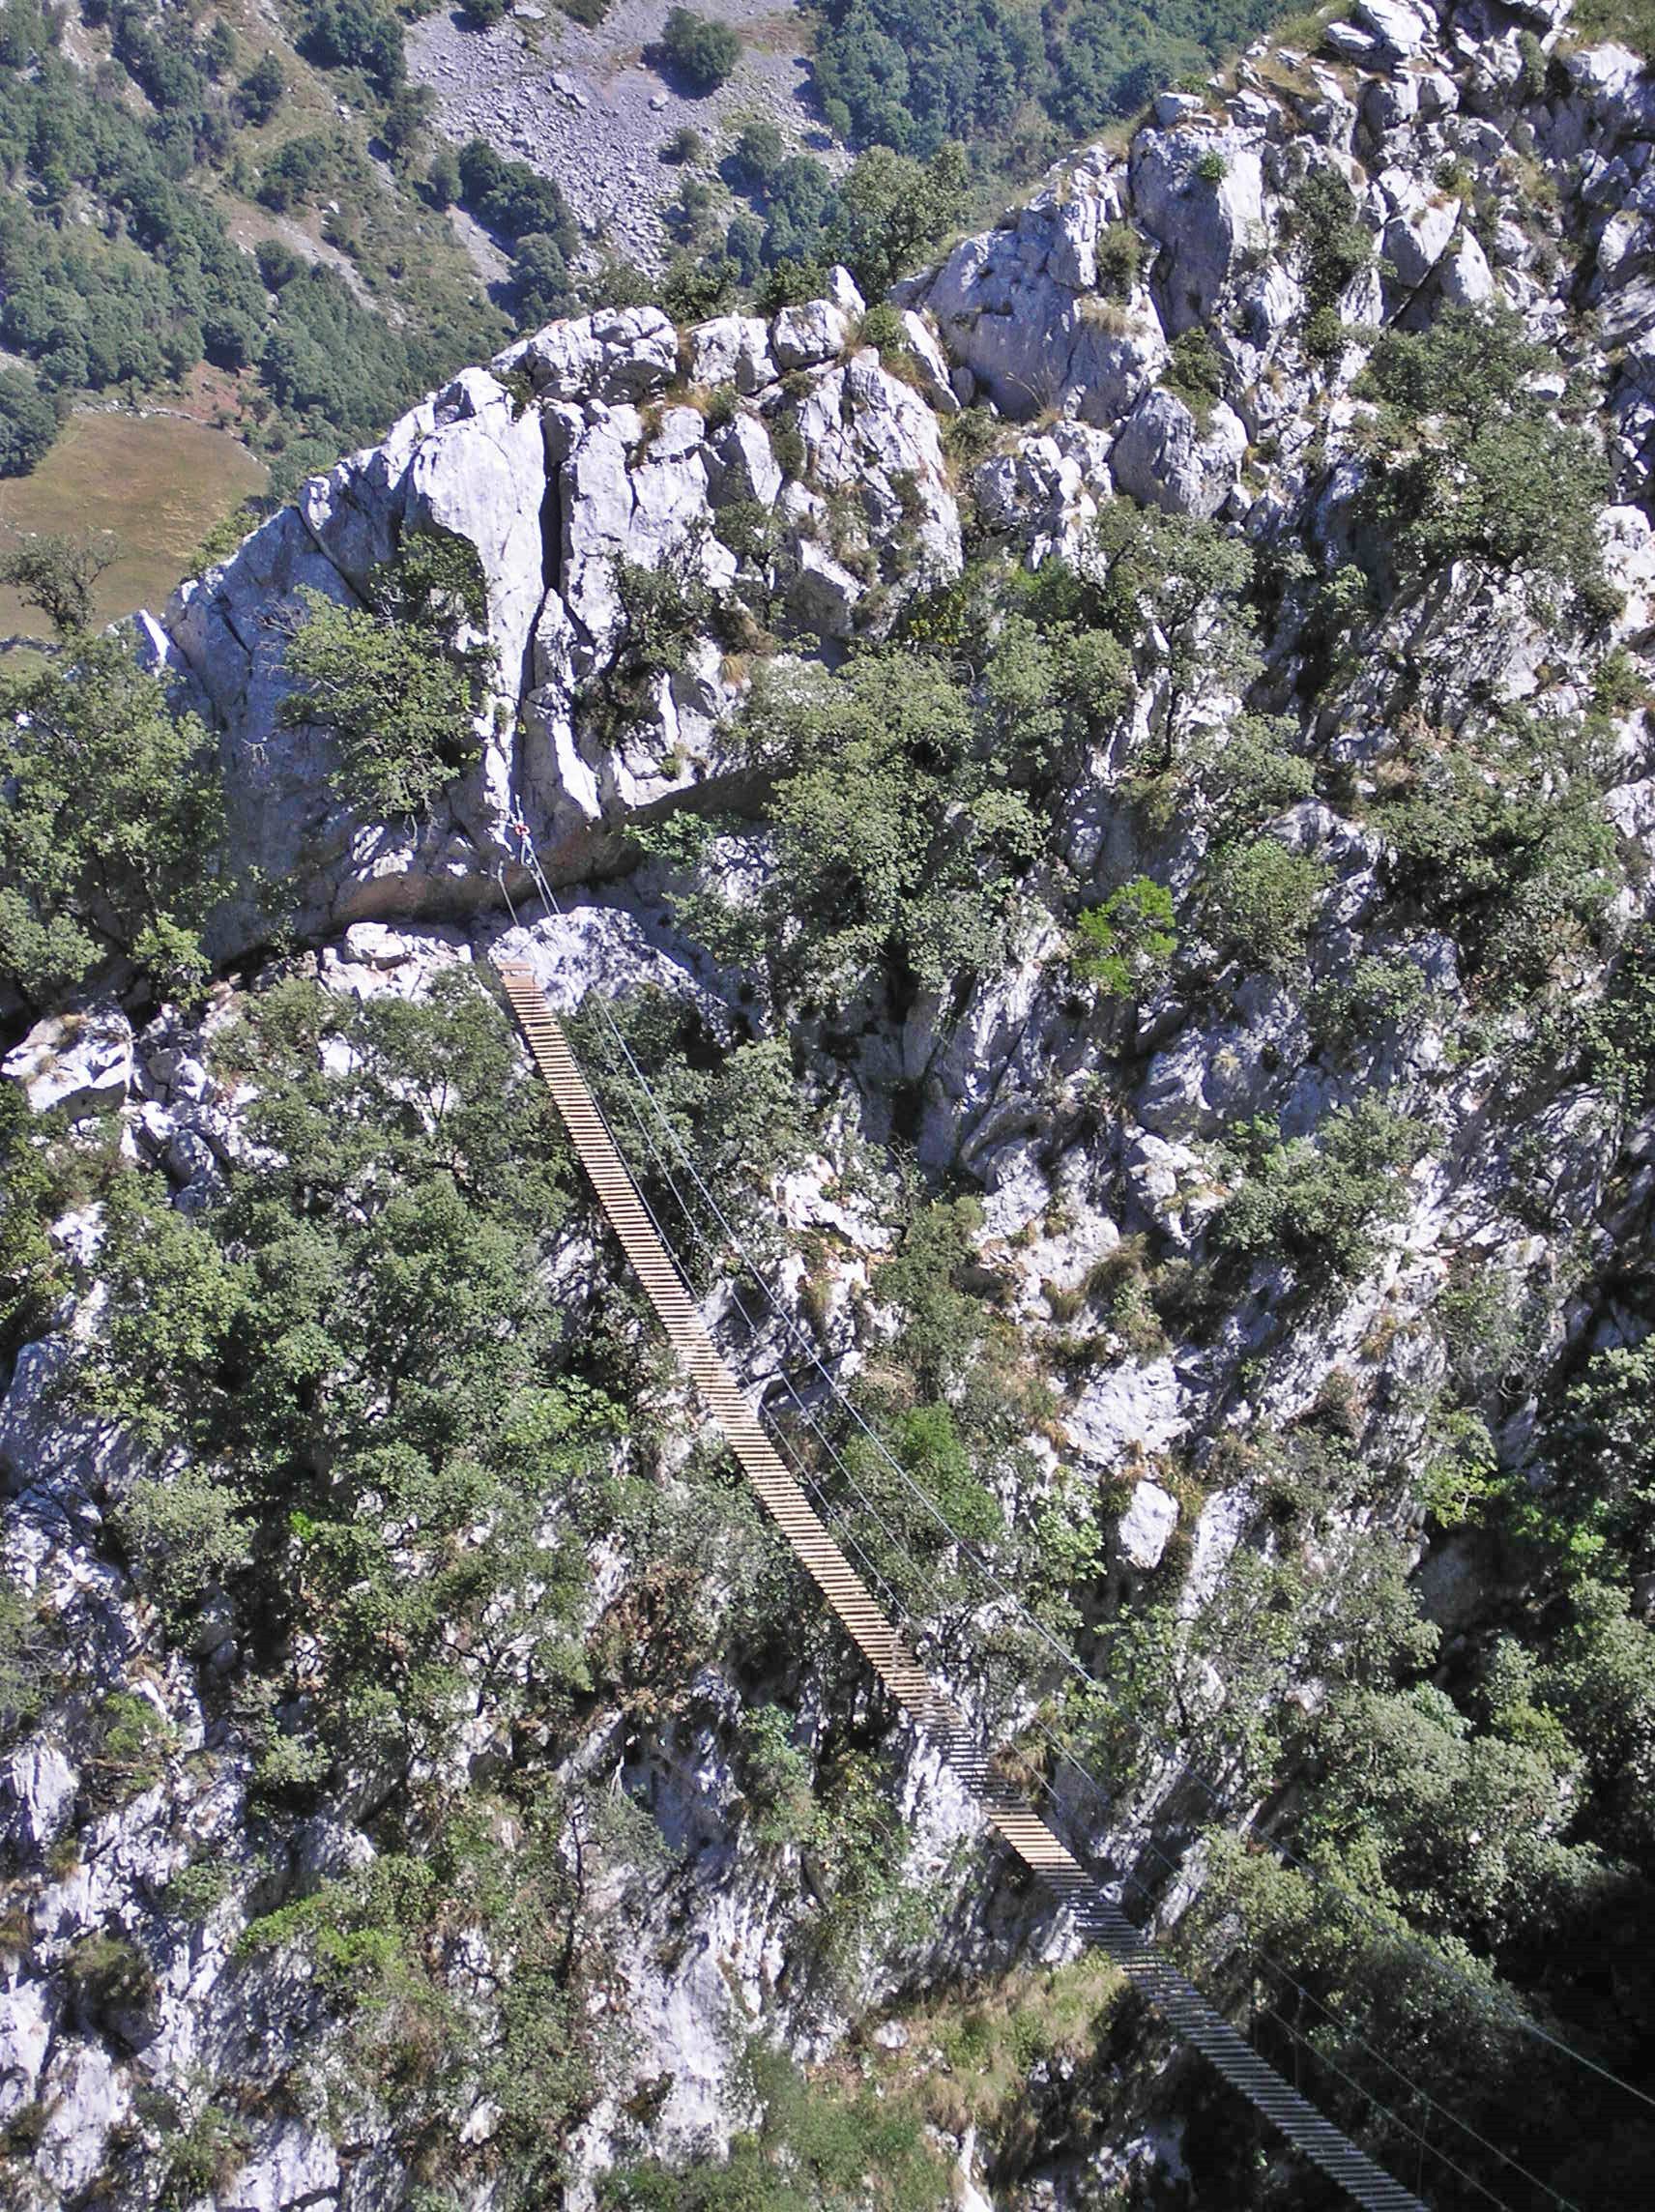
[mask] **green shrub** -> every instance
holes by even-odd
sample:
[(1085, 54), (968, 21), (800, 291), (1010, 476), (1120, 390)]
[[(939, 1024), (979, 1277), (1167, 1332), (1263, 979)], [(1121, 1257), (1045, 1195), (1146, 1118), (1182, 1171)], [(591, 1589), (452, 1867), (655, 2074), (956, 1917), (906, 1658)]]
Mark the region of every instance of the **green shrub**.
[(1075, 960), (1076, 972), (1106, 997), (1145, 996), (1160, 983), (1178, 941), (1173, 925), (1175, 909), (1171, 891), (1151, 879), (1138, 876), (1119, 888), (1102, 906), (1084, 911), (1077, 919), (1077, 936), (1081, 948)]
[(286, 74), (278, 56), (268, 48), (239, 86), (239, 99), (242, 112), (247, 122), (257, 128), (273, 120), (287, 90)]
[(46, 1640), (32, 1597), (7, 1577), (0, 1577), (0, 1743), (9, 1744), (32, 1723), (44, 1703), (46, 1692)]
[(156, 1993), (154, 1969), (145, 1954), (133, 1941), (121, 1934), (99, 1932), (82, 1936), (72, 1945), (63, 1962), (64, 1978), (75, 1998), (97, 2016), (144, 2010)]
[(1403, 1174), (1424, 1150), (1427, 1139), (1416, 1123), (1369, 1097), (1351, 1109), (1338, 1109), (1324, 1120), (1315, 1136), (1283, 1141), (1267, 1124), (1253, 1129), (1245, 1180), (1218, 1214), (1215, 1229), (1220, 1251), (1249, 1263), (1270, 1258), (1286, 1260), (1298, 1282), (1314, 1288), (1321, 1280), (1348, 1282), (1362, 1272), (1372, 1255), (1374, 1227), (1401, 1210), (1405, 1196)]
[(732, 73), (741, 56), (742, 43), (740, 33), (729, 23), (701, 16), (680, 5), (668, 11), (660, 45), (667, 64), (695, 93), (705, 95), (720, 87)]
[(457, 643), (459, 632), (481, 612), (481, 579), (475, 554), (466, 541), (435, 532), (411, 538), (398, 557), (377, 568), (368, 582), (364, 607), (343, 607), (310, 587), (301, 588), (304, 615), (288, 635), (285, 665), (296, 688), (281, 709), (289, 724), (318, 723), (334, 731), (341, 761), (330, 780), (358, 813), (374, 818), (427, 815), (443, 790), (473, 764), (480, 747), (474, 720), (492, 661), (485, 646)]
[(1099, 237), (1095, 250), (1097, 290), (1105, 297), (1123, 303), (1130, 299), (1139, 279), (1143, 256), (1143, 244), (1139, 234), (1129, 222), (1116, 221), (1108, 225)]
[(1223, 364), (1207, 332), (1195, 325), (1174, 340), (1162, 380), (1166, 388), (1185, 400), (1203, 429), (1209, 419), (1212, 403), (1223, 394)]
[(1204, 891), (1204, 909), (1214, 937), (1248, 967), (1285, 975), (1301, 967), (1317, 905), (1332, 880), (1326, 867), (1309, 857), (1292, 853), (1270, 836), (1261, 836), (1251, 843), (1222, 848), (1209, 871)]
[(743, 1716), (740, 1745), (744, 1793), (748, 1807), (748, 1830), (759, 1844), (770, 1848), (807, 1844), (815, 1837), (820, 1818), (812, 1788), (811, 1761), (793, 1742), (793, 1723), (778, 1706), (766, 1705), (751, 1709)]
[(0, 579), (16, 591), (23, 603), (45, 611), (60, 641), (67, 642), (87, 630), (94, 621), (96, 585), (117, 557), (119, 549), (111, 534), (100, 533), (84, 538), (66, 535), (28, 533), (0, 563)]
[(220, 893), (217, 870), (222, 834), (222, 795), (216, 746), (194, 715), (173, 713), (162, 686), (113, 642), (100, 640), (80, 647), (73, 671), (56, 667), (12, 681), (0, 698), (0, 774), (9, 801), (0, 812), (0, 973), (33, 1001), (83, 982), (111, 952), (128, 953), (174, 988), (187, 987), (206, 971), (198, 931)]
[(744, 188), (768, 192), (778, 177), (788, 158), (787, 143), (777, 126), (768, 119), (761, 118), (744, 124), (732, 148), (732, 157)]
[(141, 1582), (175, 1625), (214, 1586), (247, 1563), (250, 1556), (247, 1521), (234, 1491), (206, 1469), (190, 1464), (162, 1478), (142, 1477), (131, 1486), (119, 1510), (116, 1526), (138, 1569)]
[(160, 2204), (164, 2212), (187, 2212), (187, 2208), (226, 2189), (246, 2164), (250, 2146), (249, 2131), (239, 2115), (211, 2101), (188, 2125), (176, 2125), (167, 2131), (163, 2155), (163, 2176)]
[(1223, 182), (1228, 173), (1228, 163), (1222, 152), (1214, 148), (1202, 153), (1195, 165), (1195, 174), (1205, 184), (1214, 187)]
[[(1337, 305), (1351, 281), (1373, 259), (1373, 240), (1361, 220), (1354, 193), (1343, 173), (1331, 160), (1309, 171), (1290, 197), (1291, 217), (1312, 329), (1318, 327), (1318, 317), (1329, 317), (1337, 327)], [(1332, 347), (1313, 343), (1307, 329), (1307, 342), (1313, 351), (1330, 351)]]
[(1511, 711), (1482, 728), (1466, 728), (1449, 745), (1431, 740), (1399, 747), (1396, 769), (1374, 818), (1390, 842), (1388, 872), (1392, 888), (1427, 918), (1454, 932), (1467, 977), (1496, 1005), (1527, 998), (1545, 983), (1560, 954), (1575, 953), (1596, 941), (1622, 873), (1616, 842), (1601, 800), (1602, 764), (1589, 731)]
[(1609, 490), (1602, 450), (1585, 432), (1557, 423), (1526, 382), (1536, 370), (1556, 366), (1551, 352), (1526, 340), (1518, 318), (1504, 310), (1447, 309), (1422, 334), (1388, 330), (1375, 347), (1357, 389), (1382, 402), (1379, 443), (1384, 465), (1372, 472), (1365, 496), (1368, 511), (1401, 583), (1412, 583), (1454, 560), (1470, 559), (1490, 569), (1569, 589), (1581, 606), (1594, 606), (1605, 586), (1595, 520)]
[(402, 24), (395, 15), (375, 6), (372, 0), (311, 0), (300, 44), (302, 52), (324, 67), (350, 67), (359, 69), (380, 98), (390, 101), (402, 84), (406, 71)]
[(1328, 306), (1315, 307), (1307, 319), (1304, 339), (1306, 350), (1314, 359), (1329, 361), (1341, 354), (1348, 341), (1349, 335), (1336, 307)]
[(898, 309), (881, 302), (868, 308), (861, 320), (857, 335), (857, 343), (878, 349), (882, 355), (903, 355), (909, 350), (907, 335)]
[[(508, 1619), (533, 1709), (551, 1712), (580, 1671), (567, 1627), (578, 1520), (595, 1500), (615, 1415), (606, 1396), (567, 1369), (557, 1317), (539, 1287), (544, 1255), (566, 1212), (566, 1148), (549, 1102), (517, 1055), (504, 1014), (468, 970), (439, 976), (428, 1004), (346, 1004), (298, 980), (263, 993), (250, 1019), (219, 1033), (215, 1056), (227, 1083), (258, 1077), (247, 1128), (264, 1165), (228, 1171), (225, 1202), (200, 1218), (179, 1214), (145, 1175), (126, 1175), (109, 1196), (102, 1252), (111, 1297), (86, 1378), (98, 1403), (138, 1433), (160, 1433), (204, 1469), (238, 1470), (237, 1510), (259, 1556), (258, 1611), (269, 1634), (317, 1654), (301, 1728), (249, 1731), (269, 1793), (309, 1787), (343, 1745), (354, 1761), (403, 1761), (445, 1743), (459, 1717), (467, 1664)], [(333, 1038), (341, 1056), (324, 1074), (319, 1055)], [(214, 1511), (214, 1540), (240, 1541)]]
[(0, 477), (27, 475), (38, 463), (56, 440), (59, 424), (57, 407), (26, 374), (13, 367), (0, 368)]

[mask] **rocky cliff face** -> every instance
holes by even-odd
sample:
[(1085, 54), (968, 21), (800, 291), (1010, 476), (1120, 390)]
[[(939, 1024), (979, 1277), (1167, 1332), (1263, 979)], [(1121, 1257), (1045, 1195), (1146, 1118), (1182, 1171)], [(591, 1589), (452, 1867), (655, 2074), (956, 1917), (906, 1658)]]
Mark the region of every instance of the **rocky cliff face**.
[[(1655, 91), (1630, 53), (1575, 44), (1553, 0), (1360, 0), (1314, 55), (1258, 48), (1211, 94), (1165, 94), (1125, 152), (1085, 151), (1011, 216), (899, 288), (900, 346), (843, 278), (818, 303), (681, 330), (646, 307), (554, 326), (457, 379), (181, 593), (144, 636), (219, 731), (238, 858), (293, 889), (307, 972), (348, 1003), (409, 998), (503, 949), (531, 959), (562, 1004), (656, 988), (726, 1041), (763, 1025), (748, 974), (718, 965), (676, 919), (670, 870), (627, 837), (681, 813), (741, 814), (751, 767), (734, 735), (754, 661), (776, 650), (835, 664), (997, 545), (1033, 568), (1085, 551), (1120, 494), (1248, 549), (1272, 578), (1248, 655), (1206, 659), (1179, 729), (1221, 762), (1263, 713), (1287, 718), (1345, 777), (1282, 794), (1260, 836), (1308, 871), (1302, 958), (1285, 967), (1216, 943), (1205, 988), (1176, 975), (1102, 1007), (1066, 966), (1063, 910), (1031, 904), (1001, 968), (863, 1006), (861, 1030), (800, 1022), (824, 1148), (776, 1179), (784, 1280), (847, 1375), (879, 1350), (894, 1190), (857, 1157), (905, 1121), (922, 1173), (980, 1196), (974, 1257), (1047, 1394), (1004, 1482), (1007, 1520), (1032, 1524), (1066, 1482), (1096, 1501), (1091, 1604), (1160, 1591), (1185, 1619), (1212, 1601), (1238, 1555), (1279, 1556), (1280, 1506), (1250, 1445), (1333, 1422), (1386, 1474), (1320, 1522), (1305, 1568), (1329, 1573), (1350, 1532), (1380, 1523), (1405, 1540), (1428, 1612), (1450, 1636), (1477, 1613), (1478, 1536), (1432, 1529), (1401, 1473), (1433, 1451), (1424, 1412), (1451, 1355), (1429, 1317), (1468, 1267), (1520, 1288), (1539, 1322), (1495, 1442), (1521, 1469), (1548, 1368), (1643, 1332), (1624, 1279), (1648, 1266), (1655, 1132), (1586, 1072), (1513, 1091), (1522, 1017), (1495, 1036), (1453, 929), (1398, 914), (1394, 848), (1366, 806), (1403, 727), (1453, 736), (1500, 713), (1602, 711), (1603, 809), (1628, 861), (1604, 935), (1556, 943), (1557, 975), (1589, 1001), (1647, 903), (1655, 801), (1643, 714), (1654, 581), (1655, 229), (1646, 207)], [(253, 1624), (210, 1604), (181, 1643), (116, 1533), (131, 1484), (169, 1461), (53, 1393), (71, 1348), (99, 1327), (101, 1208), (69, 1210), (50, 1232), (73, 1288), (52, 1333), (19, 1353), (0, 1420), (8, 1565), (73, 1674), (12, 1744), (0, 1781), (12, 1872), (0, 2016), (0, 2104), (15, 2201), (37, 2212), (165, 2201), (239, 2212), (498, 2201), (499, 2098), (464, 2077), (410, 2130), (393, 2081), (361, 2082), (315, 1957), (247, 1931), (383, 1851), (384, 1810), (346, 1789), (297, 1818), (274, 1809), (238, 1685)], [(566, 2141), (565, 2201), (583, 2206), (616, 2157), (722, 2144), (752, 2110), (742, 2042), (757, 2028), (818, 2059), (895, 1997), (1066, 1952), (1065, 1932), (1002, 1882), (924, 1757), (886, 1742), (910, 1841), (904, 1877), (944, 1904), (916, 1933), (869, 1926), (833, 1976), (804, 1966), (819, 1887), (806, 1849), (754, 1845), (738, 1745), (746, 1709), (772, 1697), (799, 1712), (805, 1766), (832, 1722), (879, 1740), (884, 1722), (823, 1631), (809, 1625), (763, 1679), (711, 1660), (659, 1709), (594, 1698), (556, 1752), (557, 1784), (583, 1804), (582, 1999), (602, 2056)], [(1609, 588), (1589, 608), (1468, 554), (1362, 607), (1332, 655), (1316, 623), (1371, 522), (1379, 404), (1358, 382), (1379, 332), (1426, 333), (1453, 310), (1501, 306), (1558, 359), (1529, 380), (1608, 461), (1595, 524)], [(330, 733), (290, 721), (283, 644), (305, 588), (348, 606), (410, 534), (435, 528), (476, 549), (493, 667), (479, 765), (425, 826), (365, 823), (334, 790)], [(6, 1063), (37, 1108), (102, 1123), (194, 1219), (256, 1158), (245, 1121), (259, 1076), (227, 1077), (212, 1041), (267, 984), (268, 917), (247, 905), (223, 920), (218, 952), (243, 965), (205, 1016), (103, 1005), (35, 1031)], [(1363, 1263), (1308, 1306), (1303, 1252), (1267, 1226), (1199, 1332), (1127, 1295), (1145, 1266), (1200, 1267), (1239, 1187), (1275, 1188), (1234, 1134), (1267, 1120), (1288, 1149), (1378, 1094), (1425, 1134), (1395, 1169)], [(1211, 795), (1161, 816), (1127, 800), (1133, 761), (1175, 713), (1165, 633), (1121, 728), (1094, 747), (1062, 810), (1070, 908), (1140, 875), (1186, 891), (1220, 843)], [(1134, 2163), (1178, 2201), (1176, 2149), (1143, 2130), (1131, 2097), (1065, 2138), (1061, 2082), (1042, 2076), (1046, 2135), (995, 2202), (1083, 2205)], [(668, 573), (719, 613), (619, 725), (601, 711), (632, 568)], [(560, 1230), (545, 1288), (580, 1329), (617, 1290), (588, 1214)], [(1153, 1771), (1099, 1848), (1130, 1869), (1146, 1835), (1181, 1850), (1199, 1816)], [(501, 899), (527, 887), (507, 824), (521, 809), (569, 912), (513, 925)], [(450, 1934), (439, 1973), (484, 2016), (512, 1959)], [(1359, 249), (1320, 261), (1305, 210), (1321, 176), (1345, 186)], [(587, 1625), (626, 1617), (637, 1563), (622, 1541), (593, 1560)], [(485, 1778), (516, 1739), (479, 1687), (456, 1771)], [(656, 1380), (653, 1471), (680, 1473), (690, 1414)], [(1215, 1729), (1224, 1685), (1195, 1674), (1184, 1720)], [(755, 1374), (785, 1363), (762, 1331), (745, 1349)]]

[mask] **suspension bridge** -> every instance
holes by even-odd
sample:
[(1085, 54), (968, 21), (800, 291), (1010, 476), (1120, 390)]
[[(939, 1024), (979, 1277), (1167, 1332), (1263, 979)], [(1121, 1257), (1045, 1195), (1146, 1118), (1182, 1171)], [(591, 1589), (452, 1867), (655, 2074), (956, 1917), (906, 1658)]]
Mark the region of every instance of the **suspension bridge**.
[(798, 1561), (895, 1703), (945, 1761), (1004, 1844), (1068, 1911), (1079, 1935), (1101, 1948), (1176, 2034), (1209, 2060), (1221, 2076), (1366, 2212), (1428, 2212), (1423, 2199), (1393, 2178), (1276, 2070), (1222, 2013), (1167, 1961), (1027, 1799), (996, 1776), (988, 1748), (918, 1660), (814, 1508), (714, 1344), (688, 1284), (650, 1210), (531, 969), (501, 961), (501, 981), (602, 1209), (665, 1332), (681, 1369), (694, 1384), (762, 1503)]

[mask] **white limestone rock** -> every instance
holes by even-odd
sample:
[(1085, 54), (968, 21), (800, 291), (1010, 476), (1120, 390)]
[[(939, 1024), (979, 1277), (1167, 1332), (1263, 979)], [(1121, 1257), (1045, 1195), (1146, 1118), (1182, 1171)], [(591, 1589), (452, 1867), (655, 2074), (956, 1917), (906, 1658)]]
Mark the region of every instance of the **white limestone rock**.
[(10, 2121), (36, 2100), (38, 2087), (61, 2007), (57, 1994), (45, 1979), (26, 1977), (14, 1965), (8, 1986), (0, 1988), (0, 2125)]
[(1166, 354), (1166, 339), (1147, 290), (1122, 304), (1097, 296), (1096, 242), (1108, 226), (1126, 218), (1125, 178), (1115, 159), (1094, 148), (1019, 211), (1012, 225), (967, 239), (954, 248), (923, 288), (923, 302), (950, 353), (1005, 414), (1023, 419), (1052, 405), (1096, 427), (1117, 422), (1150, 381)]
[[(825, 495), (855, 490), (870, 544), (885, 559), (887, 548), (892, 556), (885, 580), (900, 593), (957, 575), (962, 557), (958, 509), (950, 487), (936, 417), (916, 391), (886, 370), (871, 348), (819, 375), (797, 408), (795, 420), (805, 448), (810, 478)], [(809, 565), (821, 576), (821, 563), (813, 560)]]
[(838, 358), (850, 342), (853, 317), (844, 307), (829, 300), (822, 300), (781, 309), (771, 327), (771, 351), (784, 371), (814, 365)]
[(0, 1830), (16, 1850), (41, 1850), (56, 1837), (73, 1810), (79, 1775), (61, 1746), (38, 1735), (18, 1746), (0, 1768)]
[(779, 371), (769, 349), (769, 326), (762, 316), (725, 315), (695, 326), (688, 335), (688, 373), (691, 384), (714, 388), (731, 383), (742, 395), (751, 395), (775, 381)]
[(1109, 1472), (1134, 1452), (1149, 1456), (1166, 1448), (1187, 1430), (1188, 1421), (1181, 1410), (1181, 1389), (1170, 1355), (1148, 1361), (1127, 1360), (1089, 1382), (1062, 1423), (1074, 1452), (1091, 1467)]
[[(1222, 292), (1235, 274), (1242, 255), (1261, 246), (1267, 235), (1264, 220), (1262, 134), (1235, 129), (1182, 129), (1171, 131), (1142, 131), (1133, 143), (1130, 171), (1135, 218), (1163, 247), (1155, 275), (1156, 304), (1170, 337), (1210, 320)], [(1219, 176), (1210, 179), (1202, 172), (1215, 163), (1222, 164)]]
[(1116, 1542), (1121, 1556), (1130, 1566), (1144, 1573), (1153, 1570), (1160, 1562), (1177, 1524), (1179, 1508), (1175, 1497), (1147, 1476), (1136, 1483), (1128, 1508), (1117, 1524)]
[(104, 2044), (77, 2039), (62, 2040), (54, 2051), (41, 2081), (39, 2100), (47, 2110), (35, 2151), (36, 2170), (66, 2198), (75, 2198), (90, 2186), (102, 2168), (111, 2130), (130, 2113), (131, 2100), (129, 2082)]
[[(544, 588), (540, 520), (545, 492), (545, 457), (539, 420), (485, 370), (469, 370), (402, 419), (382, 442), (304, 486), (299, 502), (248, 538), (230, 563), (182, 586), (168, 609), (168, 631), (219, 719), (228, 803), (230, 861), (295, 887), (301, 927), (428, 906), (462, 908), (483, 896), (511, 798), (510, 732)], [(424, 829), (362, 822), (331, 780), (338, 760), (329, 734), (308, 725), (288, 727), (283, 710), (292, 688), (284, 667), (285, 639), (305, 612), (305, 590), (347, 606), (357, 603), (373, 568), (421, 528), (456, 535), (475, 550), (485, 587), (486, 610), (479, 640), (491, 648), (498, 686), (480, 714), (481, 765), (450, 792), (448, 807)], [(214, 947), (221, 956), (262, 937), (269, 920), (246, 905), (220, 915)]]
[(1443, 300), (1450, 306), (1469, 308), (1482, 306), (1495, 297), (1497, 287), (1482, 246), (1471, 230), (1463, 227), (1450, 249), (1438, 265), (1437, 281)]
[(599, 310), (577, 320), (558, 322), (506, 349), (491, 364), (497, 372), (525, 376), (537, 397), (546, 400), (597, 400), (610, 404), (641, 400), (667, 384), (677, 371), (677, 333), (670, 319), (656, 306)]
[(1380, 58), (1391, 68), (1417, 57), (1437, 30), (1435, 16), (1404, 0), (1354, 0), (1352, 12), (1356, 22), (1372, 36)]
[(342, 2173), (337, 2154), (327, 2135), (298, 2119), (279, 2119), (239, 2173), (218, 2194), (218, 2212), (334, 2212)]
[(856, 632), (856, 609), (867, 587), (821, 545), (806, 538), (798, 543), (788, 597), (789, 611), (798, 623), (820, 637), (846, 641)]
[(1424, 283), (1445, 251), (1461, 221), (1462, 200), (1426, 181), (1391, 170), (1379, 182), (1394, 202), (1394, 211), (1384, 228), (1381, 251), (1394, 267), (1398, 283), (1411, 291)]
[(952, 385), (950, 365), (928, 323), (916, 310), (904, 309), (901, 318), (906, 345), (920, 374), (925, 397), (938, 414), (948, 417), (960, 412), (961, 401)]
[(715, 506), (737, 499), (754, 500), (767, 508), (774, 506), (785, 480), (762, 419), (743, 410), (711, 435), (708, 455), (710, 494)]
[(1073, 557), (1114, 487), (1109, 463), (1111, 441), (1107, 433), (1063, 422), (1047, 433), (1021, 439), (1012, 450), (983, 462), (972, 478), (979, 521), (992, 529), (1020, 535), (1029, 548), (1029, 559), (1036, 566), (1050, 553)]
[(1165, 511), (1210, 518), (1220, 510), (1238, 480), (1248, 442), (1245, 427), (1234, 411), (1221, 401), (1214, 404), (1204, 429), (1183, 398), (1162, 387), (1146, 393), (1127, 421), (1110, 452), (1110, 465), (1117, 483), (1140, 501), (1157, 506)]
[(0, 1074), (22, 1087), (33, 1113), (62, 1112), (72, 1121), (96, 1113), (114, 1111), (125, 1103), (134, 1080), (132, 1026), (117, 1006), (100, 1006), (83, 1015), (51, 1015), (39, 1022), (0, 1064)]

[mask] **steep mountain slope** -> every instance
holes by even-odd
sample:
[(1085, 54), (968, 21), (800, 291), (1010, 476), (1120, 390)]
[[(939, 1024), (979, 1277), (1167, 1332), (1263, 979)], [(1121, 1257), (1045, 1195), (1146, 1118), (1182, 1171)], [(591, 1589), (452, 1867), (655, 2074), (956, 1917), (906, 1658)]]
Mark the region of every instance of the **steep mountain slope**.
[[(484, 978), (496, 953), (527, 960), (564, 1008), (661, 1218), (832, 1516), (1012, 1766), (1263, 2044), (1437, 2203), (1621, 2205), (1647, 2193), (1655, 1653), (1649, 1426), (1655, 1011), (1649, 969), (1652, 240), (1643, 200), (1655, 95), (1632, 54), (1571, 41), (1562, 10), (1366, 0), (1311, 53), (1258, 49), (1220, 93), (1166, 95), (1127, 150), (1083, 152), (1007, 219), (869, 308), (841, 272), (819, 302), (680, 329), (647, 306), (556, 324), (453, 382), (139, 626), (145, 679), (84, 647), (98, 731), (50, 675), (9, 742), (20, 830), (0, 851), (9, 1018), (6, 1299), (8, 1955), (0, 2002), (0, 2113), (24, 2205), (1323, 2205), (1326, 2193), (1164, 2042), (1006, 1867), (826, 1626), (686, 1404)], [(51, 748), (130, 726), (167, 776), (100, 820), (83, 869)], [(891, 1446), (886, 1459), (820, 1389), (819, 1357)], [(519, 816), (566, 909), (530, 899)], [(725, 1214), (684, 1189), (674, 1131)], [(201, 928), (219, 980), (186, 989)], [(597, 1003), (649, 1076), (654, 1121)]]

